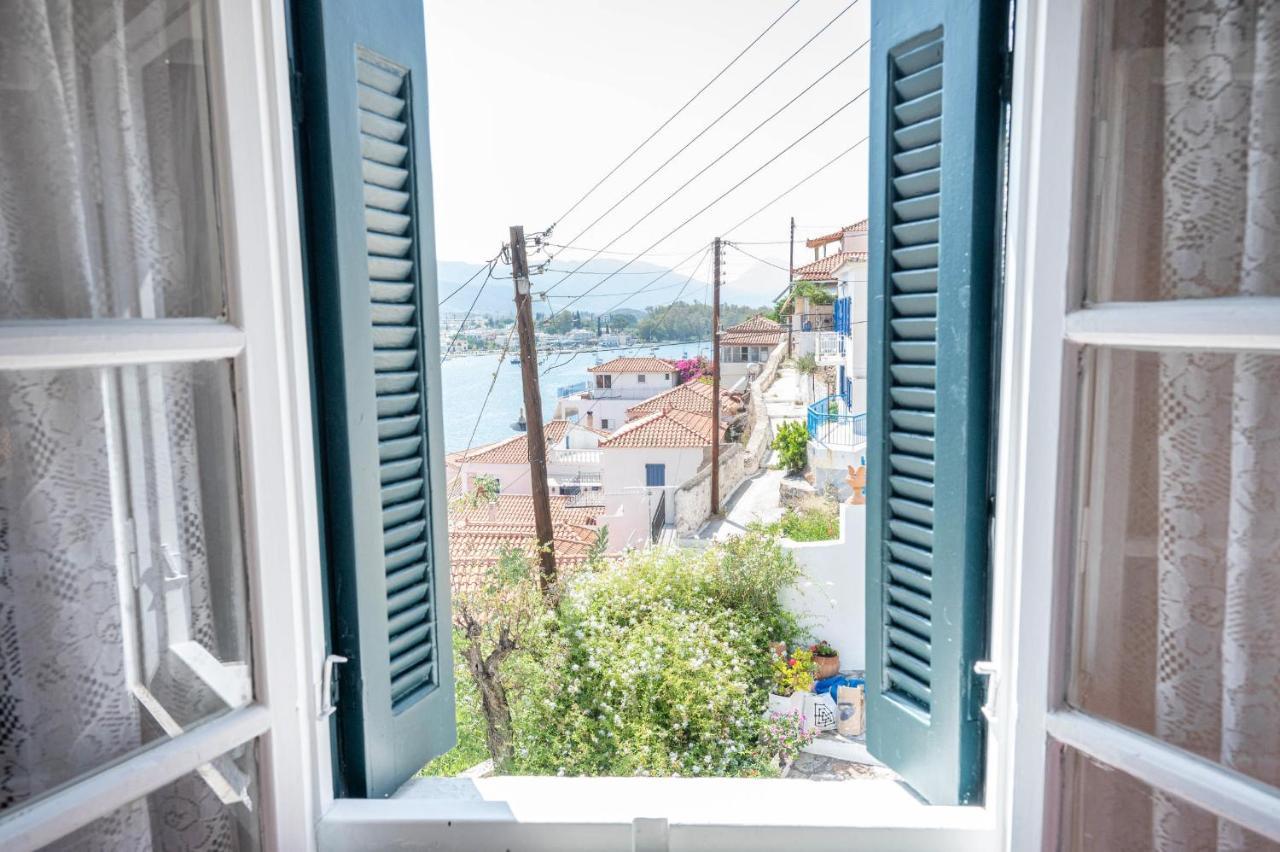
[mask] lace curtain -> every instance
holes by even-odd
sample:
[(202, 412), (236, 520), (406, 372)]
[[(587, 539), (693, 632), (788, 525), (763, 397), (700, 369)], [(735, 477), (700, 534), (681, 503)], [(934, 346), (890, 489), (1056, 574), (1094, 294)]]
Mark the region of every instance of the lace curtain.
[[(1267, 354), (1167, 353), (1160, 357), (1158, 467), (1156, 733), (1160, 738), (1280, 787), (1280, 359)], [(1165, 112), (1163, 250), (1160, 289), (1163, 300), (1226, 296), (1280, 297), (1280, 1), (1173, 0), (1165, 4)], [(1154, 831), (1158, 849), (1246, 849), (1250, 844), (1239, 828), (1165, 798), (1156, 801)]]
[[(0, 780), (0, 813), (165, 736), (154, 718), (142, 711), (127, 682), (127, 585), (120, 580), (133, 543), (123, 540), (129, 477), (152, 484), (141, 501), (173, 516), (180, 568), (144, 560), (138, 581), (136, 620), (148, 620), (161, 645), (168, 641), (163, 572), (186, 572), (186, 617), (193, 641), (220, 659), (246, 650), (235, 646), (243, 628), (243, 591), (211, 577), (210, 566), (231, 558), (238, 529), (234, 511), (205, 505), (224, 459), (235, 426), (217, 418), (218, 381), (230, 385), (226, 366), (177, 365), (114, 370), (0, 371)], [(6, 320), (214, 315), (222, 310), (222, 283), (213, 211), (196, 3), (187, 0), (7, 0), (0, 4), (0, 316)], [(244, 829), (199, 775), (191, 775), (92, 824), (56, 845), (76, 849), (237, 849)], [(211, 694), (165, 671), (166, 658), (157, 657), (150, 684), (175, 717), (197, 720), (216, 710)], [(233, 532), (210, 539), (210, 510)], [(129, 472), (121, 445), (131, 438), (140, 445)], [(213, 599), (219, 593), (233, 606), (222, 616)], [(147, 552), (155, 543), (142, 529), (137, 547)]]

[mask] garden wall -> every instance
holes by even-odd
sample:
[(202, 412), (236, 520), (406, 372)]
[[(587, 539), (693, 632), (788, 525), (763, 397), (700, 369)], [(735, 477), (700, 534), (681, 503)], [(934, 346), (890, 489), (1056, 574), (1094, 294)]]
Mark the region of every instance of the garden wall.
[(865, 644), (866, 615), (865, 598), (865, 538), (866, 506), (841, 503), (840, 508), (840, 538), (834, 541), (816, 542), (794, 542), (784, 538), (781, 545), (792, 553), (805, 575), (796, 586), (783, 593), (782, 604), (796, 614), (815, 637), (829, 641), (840, 655), (842, 669), (865, 670), (866, 659)]
[[(674, 519), (677, 535), (687, 535), (698, 530), (710, 516), (710, 465), (675, 492), (675, 514)], [(722, 508), (746, 474), (744, 464), (746, 455), (741, 445), (731, 444), (723, 448), (720, 461), (720, 500)]]

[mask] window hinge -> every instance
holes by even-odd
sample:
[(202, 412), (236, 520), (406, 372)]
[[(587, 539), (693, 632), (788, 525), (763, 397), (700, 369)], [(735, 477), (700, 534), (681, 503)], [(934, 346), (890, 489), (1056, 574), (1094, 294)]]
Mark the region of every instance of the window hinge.
[(336, 665), (348, 662), (348, 658), (337, 654), (330, 654), (325, 659), (322, 666), (321, 697), (320, 705), (322, 709), (319, 715), (321, 719), (327, 718), (335, 713), (337, 709), (335, 690), (334, 670)]
[(987, 685), (984, 702), (981, 708), (981, 712), (990, 725), (996, 721), (996, 705), (999, 683), (999, 671), (996, 665), (990, 661), (983, 660), (974, 663), (974, 673), (987, 678)]

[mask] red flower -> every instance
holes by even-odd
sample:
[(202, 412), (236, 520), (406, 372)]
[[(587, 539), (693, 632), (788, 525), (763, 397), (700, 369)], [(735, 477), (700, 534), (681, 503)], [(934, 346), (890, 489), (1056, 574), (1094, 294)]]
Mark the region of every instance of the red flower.
[(799, 664), (797, 662), (794, 658), (790, 658), (788, 661), (789, 666), (794, 667), (795, 667)]

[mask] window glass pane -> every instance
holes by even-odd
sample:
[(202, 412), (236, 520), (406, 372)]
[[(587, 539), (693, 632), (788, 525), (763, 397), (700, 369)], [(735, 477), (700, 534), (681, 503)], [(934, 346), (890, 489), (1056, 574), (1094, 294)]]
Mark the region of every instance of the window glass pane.
[(251, 677), (245, 576), (230, 366), (215, 363), (0, 373), (0, 571), (0, 810), (18, 805), (76, 777), (251, 700)]
[(1256, 353), (1156, 352), (1106, 349), (1088, 353), (1079, 427), (1082, 474), (1078, 489), (1078, 563), (1070, 702), (1087, 712), (1119, 722), (1280, 788), (1280, 355)]
[(261, 842), (255, 747), (250, 743), (118, 810), (89, 824), (46, 848), (58, 852), (90, 852), (94, 850), (129, 850), (133, 852), (244, 852), (260, 849)]
[(1280, 295), (1280, 108), (1280, 13), (1270, 0), (1189, 4), (1172, 0), (1098, 0), (1098, 36), (1088, 202), (1090, 241), (1087, 296), (1091, 301), (1164, 300), (1249, 295)]
[(0, 180), (0, 318), (173, 317), (221, 315), (225, 302), (216, 212), (205, 38), (207, 4), (196, 0), (71, 0), (63, 3), (0, 3)]
[(1105, 850), (1132, 852), (1179, 850), (1190, 852), (1280, 852), (1280, 845), (1210, 813), (1184, 800), (1154, 788), (1118, 769), (1099, 762), (1067, 746), (1064, 756), (1060, 836), (1057, 848), (1063, 852), (1099, 852)]

